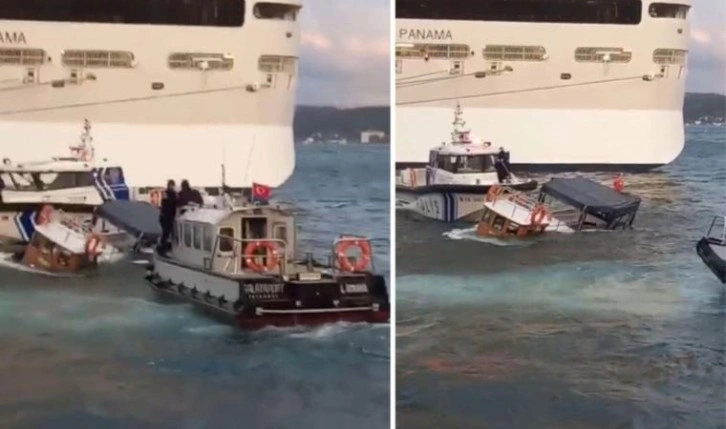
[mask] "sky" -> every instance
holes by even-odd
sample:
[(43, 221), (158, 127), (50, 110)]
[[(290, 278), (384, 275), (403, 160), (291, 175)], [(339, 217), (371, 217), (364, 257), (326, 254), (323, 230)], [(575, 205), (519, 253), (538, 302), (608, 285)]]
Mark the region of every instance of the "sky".
[(709, 92), (726, 93), (726, 0), (692, 0), (693, 7), (690, 12), (691, 28), (691, 37), (689, 51), (689, 72), (687, 84), (687, 90), (691, 92)]
[[(390, 5), (389, 0), (305, 0), (301, 15), (302, 30), (301, 41), (301, 80), (298, 100), (300, 104), (331, 105), (346, 107), (369, 105), (388, 105), (390, 100)], [(691, 0), (693, 5), (690, 13), (691, 29), (690, 36), (689, 73), (686, 89), (691, 92), (711, 92), (726, 93), (726, 0)]]
[(346, 107), (390, 105), (390, 0), (304, 0), (300, 18), (302, 26), (300, 62), (301, 81), (298, 96), (298, 104), (327, 105)]

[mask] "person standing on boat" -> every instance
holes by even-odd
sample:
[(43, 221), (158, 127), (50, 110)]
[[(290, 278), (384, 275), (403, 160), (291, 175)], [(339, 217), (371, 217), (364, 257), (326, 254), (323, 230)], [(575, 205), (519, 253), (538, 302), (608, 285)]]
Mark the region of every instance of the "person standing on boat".
[(201, 206), (205, 205), (203, 199), (199, 191), (190, 187), (188, 180), (184, 179), (181, 183), (181, 189), (178, 195), (178, 207), (180, 208), (188, 205), (191, 203)]
[(161, 202), (159, 220), (162, 231), (162, 235), (160, 243), (160, 250), (165, 251), (168, 249), (169, 241), (173, 230), (178, 202), (178, 198), (175, 187), (175, 183), (173, 180), (169, 180)]

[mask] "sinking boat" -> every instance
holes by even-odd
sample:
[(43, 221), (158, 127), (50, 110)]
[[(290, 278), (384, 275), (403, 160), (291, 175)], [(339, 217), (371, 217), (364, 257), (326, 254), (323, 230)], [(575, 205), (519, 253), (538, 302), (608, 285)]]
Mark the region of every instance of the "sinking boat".
[(726, 284), (726, 216), (715, 216), (707, 233), (704, 237), (699, 240), (696, 246), (697, 253), (704, 263), (716, 276), (722, 283)]
[(569, 233), (587, 230), (614, 230), (631, 228), (641, 202), (639, 197), (612, 189), (593, 181), (582, 178), (554, 178), (542, 186), (537, 195), (528, 195), (506, 187), (492, 187), (486, 196), (481, 217), (476, 227), (477, 235), (503, 238), (508, 237), (526, 237), (535, 236), (547, 232), (560, 232)]
[(471, 137), (471, 131), (466, 125), (460, 105), (457, 104), (450, 141), (430, 150), (429, 165), (424, 168), (409, 168), (398, 171), (396, 179), (396, 190), (397, 206), (436, 220), (451, 222), (460, 220), (477, 221), (481, 215), (483, 199), (491, 187), (503, 185), (515, 190), (528, 191), (536, 189), (537, 181), (517, 177), (509, 169), (509, 153), (503, 148), (494, 148), (489, 142), (477, 141)]
[(56, 211), (51, 205), (45, 205), (40, 211), (31, 239), (23, 248), (10, 256), (10, 260), (5, 262), (13, 262), (29, 271), (43, 274), (58, 275), (85, 275), (95, 273), (99, 262), (112, 260), (120, 253), (119, 249), (109, 244), (108, 235), (94, 232), (88, 225), (60, 211)]
[[(253, 329), (271, 326), (313, 325), (338, 321), (353, 322), (385, 323), (389, 321), (390, 308), (385, 279), (374, 272), (371, 240), (362, 237), (344, 236), (333, 242), (333, 250), (325, 264), (314, 260), (311, 253), (301, 260), (296, 257), (296, 228), (294, 216), (285, 208), (268, 204), (234, 203), (228, 197), (225, 204), (214, 206), (192, 206), (181, 209), (177, 217), (170, 249), (156, 249), (146, 277), (152, 289), (161, 295), (192, 303), (205, 310), (234, 322), (244, 328)], [(351, 257), (352, 250), (358, 257)]]
[[(71, 155), (66, 157), (55, 157), (45, 161), (16, 163), (6, 158), (0, 166), (0, 241), (5, 245), (24, 244), (30, 241), (34, 234), (40, 212), (45, 205), (51, 205), (63, 212), (66, 218), (72, 217), (81, 222), (90, 223), (94, 209), (108, 200), (129, 200), (130, 192), (125, 180), (123, 168), (104, 159), (96, 159), (90, 132), (92, 126), (86, 119), (79, 145), (70, 147)], [(99, 225), (101, 232), (111, 226)]]

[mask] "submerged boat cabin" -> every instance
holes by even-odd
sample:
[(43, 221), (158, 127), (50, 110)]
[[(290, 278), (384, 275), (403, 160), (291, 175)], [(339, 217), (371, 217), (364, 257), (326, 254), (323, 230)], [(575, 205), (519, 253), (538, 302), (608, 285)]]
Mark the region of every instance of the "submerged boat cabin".
[(523, 237), (539, 234), (546, 231), (561, 232), (573, 232), (587, 230), (607, 230), (626, 229), (632, 227), (641, 201), (639, 197), (618, 191), (590, 180), (581, 178), (555, 178), (542, 186), (538, 195), (534, 196), (521, 193), (505, 187), (492, 187), (486, 197), (482, 216), (477, 227), (477, 234), (482, 235), (503, 237), (510, 236)]

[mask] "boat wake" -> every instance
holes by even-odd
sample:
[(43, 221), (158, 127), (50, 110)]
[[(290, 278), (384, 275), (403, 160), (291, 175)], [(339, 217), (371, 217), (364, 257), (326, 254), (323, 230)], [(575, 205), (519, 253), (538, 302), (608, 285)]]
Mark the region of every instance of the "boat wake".
[(455, 229), (443, 233), (442, 235), (452, 240), (462, 240), (475, 241), (501, 247), (524, 247), (533, 245), (536, 242), (532, 240), (522, 240), (511, 238), (507, 240), (493, 237), (484, 237), (476, 235), (476, 227), (471, 227), (473, 228)]

